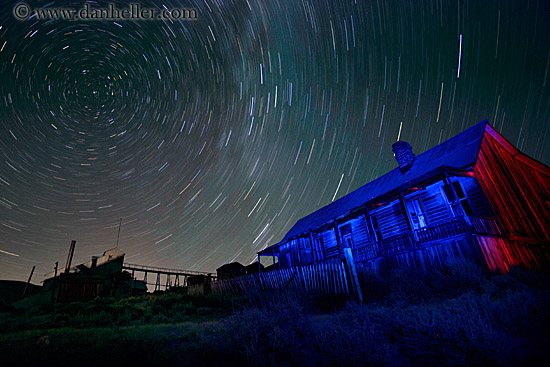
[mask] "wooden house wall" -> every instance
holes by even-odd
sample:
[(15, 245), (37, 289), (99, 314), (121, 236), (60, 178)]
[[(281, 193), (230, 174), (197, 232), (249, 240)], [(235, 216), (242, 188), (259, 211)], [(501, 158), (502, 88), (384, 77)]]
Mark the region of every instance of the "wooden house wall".
[(299, 248), (299, 251), (300, 265), (310, 264), (313, 263), (313, 260), (312, 245), (309, 237), (305, 238), (304, 237), (300, 237), (300, 238), (296, 240), (298, 244)]
[(474, 215), (481, 217), (494, 217), (489, 204), (485, 198), (481, 189), (475, 178), (467, 177), (461, 177), (456, 179), (461, 183), (466, 195), (468, 199)]
[(504, 238), (483, 236), (477, 236), (476, 238), (483, 253), (487, 265), (490, 270), (502, 273), (506, 273), (513, 266), (517, 266), (540, 270), (548, 267), (550, 263), (550, 251), (547, 247), (518, 243)]
[(371, 216), (375, 215), (377, 219), (383, 238), (387, 238), (398, 235), (408, 230), (407, 220), (405, 214), (399, 201), (399, 198), (389, 203), (388, 205), (377, 208), (371, 211)]
[(288, 242), (286, 243), (281, 245), (279, 248), (280, 253), (279, 254), (278, 260), (281, 268), (286, 268), (292, 266), (291, 259), (292, 258), (291, 254), (290, 243)]
[(295, 266), (299, 264), (300, 262), (300, 252), (299, 241), (298, 239), (294, 239), (289, 242), (291, 254), (291, 266)]
[(292, 240), (280, 246), (280, 252), (279, 259), (281, 268), (286, 268), (296, 266), (300, 264), (308, 264), (313, 262), (313, 256), (310, 244), (309, 238), (301, 238), (301, 237)]
[[(518, 241), (546, 243), (550, 241), (550, 170), (520, 153), (512, 154), (508, 149), (515, 151), (514, 147), (502, 138), (496, 138), (488, 132), (485, 133), (474, 169), (478, 181), (491, 204), (499, 220), (510, 234), (510, 238)], [(510, 145), (507, 150), (504, 145)]]
[(59, 286), (57, 301), (60, 302), (89, 301), (94, 299), (99, 296), (100, 296), (101, 284), (96, 282), (69, 282), (67, 283), (61, 283)]
[(463, 238), (418, 248), (408, 252), (404, 252), (388, 257), (379, 257), (370, 261), (356, 264), (358, 271), (368, 275), (386, 276), (398, 269), (421, 271), (427, 273), (439, 270), (444, 270), (446, 262), (461, 259), (466, 259), (481, 266), (487, 266), (484, 258), (484, 254), (474, 237), (468, 236)]
[(363, 246), (369, 243), (370, 241), (369, 233), (365, 217), (365, 215), (362, 215), (354, 219), (347, 221), (339, 226), (340, 230), (345, 225), (351, 224), (352, 237), (353, 243), (354, 248), (358, 248)]
[(323, 239), (323, 243), (325, 251), (325, 254), (326, 258), (337, 256), (339, 253), (338, 243), (336, 237), (335, 238), (335, 233), (333, 228), (330, 228), (321, 233), (321, 235)]
[[(418, 194), (404, 197), (406, 200), (410, 198), (419, 198), (426, 214), (429, 226), (436, 225), (440, 223), (448, 221), (452, 219), (452, 214), (448, 204), (442, 193), (443, 182), (438, 182), (431, 185), (427, 186), (425, 190), (420, 191)], [(412, 218), (416, 227), (418, 224), (418, 220), (416, 216)]]

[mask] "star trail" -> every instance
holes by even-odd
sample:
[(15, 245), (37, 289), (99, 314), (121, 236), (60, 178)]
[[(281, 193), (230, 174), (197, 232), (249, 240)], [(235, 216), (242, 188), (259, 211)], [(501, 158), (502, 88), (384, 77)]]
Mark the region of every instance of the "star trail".
[[(197, 20), (39, 20), (34, 16), (20, 22), (11, 13), (17, 2), (3, 2), (0, 22), (0, 277), (25, 281), (34, 264), (38, 275), (51, 271), (56, 261), (63, 265), (72, 239), (78, 240), (73, 263), (81, 263), (116, 245), (118, 226), (122, 217), (119, 245), (129, 262), (152, 266), (209, 271), (234, 260), (246, 264), (256, 259), (256, 252), (280, 240), (297, 220), (396, 167), (390, 145), (401, 136), (417, 155), (485, 119), (527, 155), (550, 165), (550, 79), (550, 4), (545, 1), (477, 1), (245, 0), (204, 0), (198, 1), (142, 1), (141, 6), (160, 9), (192, 8), (197, 10)], [(45, 7), (83, 8), (85, 2), (26, 1), (32, 8)], [(88, 2), (91, 7), (129, 6), (122, 1)]]

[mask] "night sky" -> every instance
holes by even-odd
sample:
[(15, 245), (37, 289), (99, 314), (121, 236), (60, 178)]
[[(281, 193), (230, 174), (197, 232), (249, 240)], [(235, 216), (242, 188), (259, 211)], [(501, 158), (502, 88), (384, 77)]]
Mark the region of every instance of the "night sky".
[[(116, 245), (119, 221), (122, 217), (119, 245), (129, 263), (209, 272), (232, 260), (247, 264), (255, 260), (257, 251), (280, 240), (298, 219), (397, 167), (390, 147), (400, 133), (417, 155), (485, 119), (526, 154), (548, 165), (550, 161), (550, 3), (546, 1), (481, 1), (241, 0), (141, 1), (143, 8), (196, 8), (198, 20), (86, 21), (15, 19), (11, 11), (16, 2), (2, 1), (0, 19), (0, 279), (26, 280), (33, 265), (37, 267), (33, 281), (38, 283), (57, 261), (64, 267), (71, 239), (77, 240), (73, 264), (82, 263)], [(26, 1), (32, 7), (83, 7), (83, 2)], [(107, 6), (108, 2), (88, 2), (92, 7)], [(113, 1), (120, 8), (128, 7), (127, 2)]]

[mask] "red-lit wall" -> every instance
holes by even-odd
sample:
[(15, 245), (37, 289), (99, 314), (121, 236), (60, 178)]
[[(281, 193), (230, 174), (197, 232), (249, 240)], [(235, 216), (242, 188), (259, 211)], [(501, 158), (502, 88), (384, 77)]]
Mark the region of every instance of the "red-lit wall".
[(526, 156), (520, 152), (510, 143), (491, 127), (487, 126), (476, 163), (474, 167), (476, 177), (493, 208), (509, 239), (519, 242), (534, 244), (550, 244), (550, 169), (542, 164)]

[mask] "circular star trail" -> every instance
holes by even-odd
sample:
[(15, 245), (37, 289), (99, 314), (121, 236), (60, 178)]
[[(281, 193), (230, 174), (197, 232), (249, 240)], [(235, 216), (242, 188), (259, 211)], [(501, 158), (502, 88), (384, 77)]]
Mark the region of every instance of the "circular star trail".
[[(210, 271), (230, 261), (251, 262), (259, 250), (280, 240), (297, 220), (396, 167), (390, 147), (400, 133), (417, 155), (484, 119), (527, 154), (548, 165), (550, 161), (549, 116), (550, 10), (548, 2), (398, 1), (331, 0), (327, 1), (148, 1), (140, 5), (157, 9), (192, 8), (197, 10), (197, 20), (40, 20), (35, 16), (20, 22), (11, 14), (15, 2), (2, 3), (0, 27), (0, 277), (24, 280), (34, 264), (39, 274), (51, 271), (56, 261), (64, 263), (71, 239), (77, 240), (74, 263), (83, 262), (116, 245), (119, 221), (122, 217), (119, 246), (126, 254), (126, 262), (153, 266)], [(83, 2), (28, 2), (32, 8), (83, 8)], [(90, 7), (107, 7), (109, 3), (90, 1)], [(116, 7), (125, 8), (128, 4), (114, 1)]]

